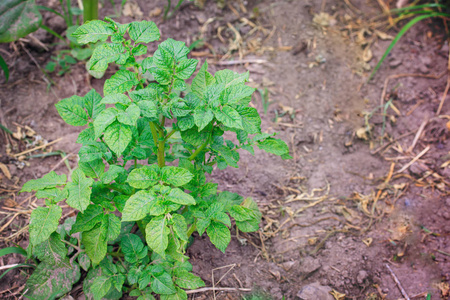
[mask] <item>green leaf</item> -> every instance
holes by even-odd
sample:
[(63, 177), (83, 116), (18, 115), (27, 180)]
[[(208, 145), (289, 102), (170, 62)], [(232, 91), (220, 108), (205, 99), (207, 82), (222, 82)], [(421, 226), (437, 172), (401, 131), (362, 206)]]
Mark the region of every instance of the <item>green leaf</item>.
[(239, 153), (234, 150), (230, 150), (227, 146), (221, 145), (213, 145), (212, 148), (213, 150), (218, 152), (226, 162), (228, 165), (236, 168), (240, 168), (239, 167), (237, 163), (238, 160), (234, 155), (235, 152), (238, 156), (238, 154)]
[(181, 189), (177, 188), (173, 188), (166, 197), (165, 199), (172, 202), (183, 205), (193, 205), (196, 203), (194, 198), (191, 195), (184, 192)]
[(185, 131), (191, 128), (195, 125), (194, 119), (191, 115), (187, 115), (186, 117), (177, 118), (177, 124), (181, 131)]
[(77, 28), (77, 30), (71, 35), (76, 38), (78, 43), (83, 44), (91, 43), (95, 43), (99, 41), (106, 41), (108, 37), (114, 33), (113, 29), (105, 22), (98, 20), (92, 20), (94, 21), (87, 22), (81, 26)]
[(107, 229), (106, 238), (109, 242), (114, 240), (119, 236), (121, 228), (121, 221), (118, 217), (113, 214), (108, 214), (106, 217), (107, 225)]
[(183, 290), (177, 287), (174, 288), (176, 288), (176, 292), (175, 294), (165, 295), (161, 295), (160, 298), (162, 300), (187, 300), (188, 298), (186, 291)]
[(122, 215), (122, 221), (137, 221), (143, 219), (148, 213), (156, 200), (154, 194), (149, 191), (142, 190), (137, 192), (128, 199), (123, 210)]
[(187, 230), (187, 224), (185, 218), (181, 215), (177, 214), (173, 214), (172, 216), (173, 228), (177, 236), (182, 240), (187, 242), (188, 241)]
[(100, 300), (107, 294), (111, 287), (112, 283), (112, 281), (110, 277), (106, 276), (102, 276), (95, 278), (90, 288), (91, 291), (95, 300)]
[(89, 231), (83, 232), (82, 237), (82, 242), (85, 247), (86, 253), (92, 261), (93, 266), (98, 265), (102, 261), (106, 254), (107, 250), (107, 228), (104, 226), (98, 225)]
[(106, 130), (104, 136), (104, 141), (113, 152), (119, 157), (120, 157), (123, 152), (131, 141), (132, 139), (132, 132), (130, 128), (126, 125), (121, 124), (117, 122), (112, 123)]
[(153, 86), (147, 86), (146, 88), (129, 92), (129, 96), (136, 102), (139, 102), (143, 100), (150, 100), (157, 101), (158, 97), (158, 93), (157, 89)]
[(88, 231), (92, 229), (96, 224), (100, 223), (103, 219), (104, 213), (103, 215), (103, 210), (100, 205), (99, 205), (92, 204), (88, 206), (86, 210), (82, 213), (77, 214), (76, 221), (72, 228), (70, 232), (72, 234), (78, 232)]
[(209, 125), (205, 127), (202, 131), (198, 132), (198, 128), (194, 125), (192, 128), (185, 131), (181, 131), (181, 136), (183, 140), (184, 141), (196, 147), (198, 147), (204, 143), (209, 139), (211, 135), (212, 125)]
[(97, 160), (96, 160), (84, 163), (83, 162), (79, 162), (79, 167), (83, 172), (85, 175), (94, 178), (100, 178), (104, 173), (105, 165), (101, 159)]
[(124, 46), (121, 44), (114, 44), (106, 43), (101, 45), (100, 45), (95, 48), (89, 61), (86, 65), (87, 70), (104, 72), (108, 69), (108, 64), (114, 62), (118, 61), (125, 50)]
[(139, 82), (137, 79), (136, 74), (130, 71), (126, 70), (118, 70), (115, 74), (105, 81), (104, 88), (104, 95), (115, 94), (119, 94), (131, 90), (133, 86), (137, 85)]
[(222, 212), (219, 212), (214, 215), (213, 215), (212, 219), (217, 222), (224, 223), (222, 224), (229, 226), (227, 227), (231, 227), (231, 221), (229, 217), (226, 213)]
[(217, 83), (225, 84), (225, 88), (242, 83), (248, 82), (249, 78), (249, 72), (247, 71), (246, 73), (240, 74), (228, 69), (224, 69), (226, 70), (221, 70), (216, 72), (214, 78), (215, 78)]
[(88, 116), (86, 112), (82, 106), (84, 103), (84, 99), (76, 95), (69, 98), (64, 99), (58, 102), (55, 106), (58, 112), (64, 121), (68, 124), (74, 126), (85, 126), (88, 122)]
[(192, 180), (193, 176), (189, 171), (183, 168), (171, 166), (166, 166), (162, 168), (161, 176), (161, 180), (165, 182), (166, 183), (176, 186), (182, 186), (188, 183)]
[(0, 43), (7, 43), (15, 41), (39, 29), (42, 22), (42, 16), (36, 6), (35, 1), (15, 0), (3, 0), (0, 9)]
[(136, 22), (131, 22), (129, 30), (129, 34), (131, 38), (136, 44), (139, 43), (148, 43), (159, 40), (160, 36), (160, 32), (155, 23), (151, 21), (147, 21), (143, 20), (144, 21)]
[(177, 292), (174, 285), (171, 276), (167, 273), (165, 272), (160, 275), (155, 276), (151, 284), (151, 287), (154, 293), (159, 294), (173, 294)]
[(88, 206), (90, 202), (91, 189), (90, 188), (95, 181), (91, 178), (87, 178), (81, 169), (77, 168), (72, 174), (72, 182), (67, 183), (67, 188), (69, 192), (69, 195), (66, 203), (70, 206), (83, 212)]
[(0, 54), (0, 66), (4, 73), (5, 77), (5, 83), (8, 82), (9, 78), (9, 70), (8, 66), (2, 56)]
[(89, 258), (85, 252), (83, 252), (78, 255), (78, 262), (81, 268), (87, 272), (89, 270), (91, 263), (90, 259)]
[(151, 101), (144, 100), (137, 102), (137, 104), (143, 117), (144, 117), (153, 118), (151, 119), (157, 118), (158, 114), (157, 108), (155, 104)]
[(140, 109), (136, 104), (132, 103), (126, 110), (125, 112), (121, 111), (118, 115), (118, 121), (123, 124), (132, 126), (136, 126), (137, 121), (140, 116)]
[(175, 74), (177, 78), (184, 79), (189, 79), (195, 71), (198, 63), (199, 62), (195, 59), (183, 59), (176, 65), (175, 70)]
[(98, 114), (104, 110), (105, 109), (105, 105), (101, 103), (102, 99), (100, 95), (93, 89), (91, 89), (84, 97), (84, 106), (87, 110), (90, 117), (94, 119), (98, 116)]
[(31, 244), (35, 246), (45, 241), (50, 237), (51, 233), (55, 232), (58, 226), (60, 217), (62, 216), (62, 208), (56, 205), (52, 205), (48, 207), (39, 207), (33, 210), (31, 214), (30, 222), (29, 226), (30, 240)]
[(252, 210), (239, 205), (235, 205), (231, 207), (230, 211), (229, 211), (231, 216), (237, 221), (244, 221), (249, 220), (253, 218), (255, 218), (254, 214)]
[(278, 155), (282, 155), (287, 154), (289, 153), (289, 149), (287, 145), (283, 140), (272, 138), (268, 138), (258, 143), (257, 147), (267, 152), (272, 153)]
[(58, 264), (53, 264), (45, 262), (39, 264), (31, 276), (27, 280), (25, 288), (25, 297), (29, 299), (54, 299), (58, 298), (71, 291), (73, 284), (77, 282), (80, 278), (80, 269), (77, 263), (72, 263), (72, 265), (67, 257), (64, 261)]
[(126, 261), (132, 264), (137, 263), (142, 259), (147, 256), (148, 251), (147, 247), (145, 247), (141, 240), (137, 235), (133, 234), (129, 233), (131, 234), (127, 234), (122, 237), (121, 242), (122, 251), (125, 256), (126, 257), (124, 257)]
[(89, 144), (95, 142), (95, 137), (94, 139), (95, 133), (94, 128), (91, 126), (89, 126), (89, 127), (80, 132), (80, 133), (76, 141), (76, 143), (82, 144), (84, 145)]
[(105, 129), (117, 119), (118, 114), (118, 110), (115, 108), (108, 108), (100, 113), (94, 121), (93, 123), (95, 131), (95, 139), (96, 139), (101, 136)]
[(156, 184), (159, 180), (160, 174), (159, 176), (160, 168), (156, 165), (151, 165), (149, 166), (145, 166), (132, 170), (128, 176), (127, 181), (132, 187), (140, 189), (145, 189), (152, 186)]
[(102, 159), (104, 151), (103, 151), (102, 147), (98, 147), (99, 143), (92, 143), (94, 144), (86, 145), (82, 146), (79, 151), (78, 155), (80, 159), (80, 162), (87, 162), (95, 160)]
[[(262, 215), (258, 208), (257, 204), (251, 199), (253, 198), (246, 198), (242, 204), (240, 205), (245, 209), (247, 213), (249, 208), (252, 211), (251, 216), (251, 218), (243, 221), (238, 221), (236, 218), (236, 225), (238, 229), (244, 232), (253, 232), (258, 230), (259, 228), (259, 224), (261, 221), (261, 217)], [(231, 210), (229, 214), (232, 214)], [(236, 215), (235, 211), (233, 213)]]
[(103, 174), (100, 179), (105, 184), (107, 184), (113, 181), (121, 174), (125, 172), (125, 170), (123, 167), (116, 165), (110, 165), (108, 171)]
[(237, 111), (242, 118), (242, 123), (244, 130), (245, 131), (249, 134), (254, 134), (261, 133), (261, 119), (256, 109), (251, 107), (244, 107), (246, 108), (238, 109)]
[(106, 95), (102, 100), (101, 103), (108, 104), (114, 104), (118, 103), (129, 106), (128, 105), (132, 102), (131, 101), (125, 94), (108, 94), (110, 95)]
[(176, 284), (180, 287), (186, 289), (196, 289), (205, 286), (205, 284), (200, 277), (197, 276), (191, 273), (184, 269), (180, 268), (176, 268), (175, 270), (174, 268), (175, 284)]
[(146, 54), (148, 49), (147, 46), (140, 44), (130, 50), (131, 51), (133, 56), (138, 56)]
[(58, 175), (53, 171), (50, 172), (39, 179), (31, 180), (25, 183), (20, 192), (29, 192), (34, 191), (43, 190), (47, 188), (51, 188), (65, 184), (67, 180), (67, 176), (65, 174), (59, 175)]
[(148, 71), (150, 71), (154, 78), (159, 84), (164, 85), (168, 85), (171, 83), (172, 77), (171, 73), (168, 71), (161, 69), (155, 68), (157, 67), (153, 67)]
[[(168, 235), (170, 234), (170, 230), (167, 226), (167, 221), (164, 216), (159, 216), (154, 218), (147, 224), (145, 232), (146, 234), (146, 241), (150, 248), (164, 258), (165, 256), (165, 251), (168, 245)], [(169, 293), (174, 293), (174, 291)], [(152, 286), (153, 289), (153, 283)], [(154, 290), (156, 293), (155, 289)]]
[(255, 90), (256, 89), (251, 87), (244, 85), (246, 84), (239, 84), (237, 85), (233, 85), (223, 91), (220, 97), (222, 105), (226, 104), (231, 105), (238, 104), (240, 100), (251, 96)]
[(204, 107), (199, 107), (194, 110), (194, 122), (197, 127), (198, 127), (198, 131), (202, 130), (212, 121), (214, 117), (214, 113), (208, 108)]
[(194, 78), (192, 82), (191, 89), (194, 94), (201, 99), (203, 99), (204, 93), (206, 89), (207, 86), (211, 84), (215, 81), (213, 76), (208, 72), (207, 71), (208, 65), (206, 61), (205, 62), (202, 66), (197, 74)]
[(214, 110), (214, 114), (218, 121), (222, 123), (224, 125), (228, 127), (240, 129), (243, 129), (242, 118), (236, 110), (229, 106), (224, 106), (222, 110), (216, 109)]
[[(170, 38), (158, 45), (158, 49), (163, 50), (167, 53), (172, 57), (174, 61), (178, 62), (184, 59), (186, 59), (187, 54), (189, 53), (189, 49), (185, 46), (185, 43), (180, 41), (176, 41)], [(153, 58), (155, 64), (155, 55)]]
[(47, 240), (34, 247), (33, 251), (36, 256), (40, 261), (49, 263), (50, 264), (58, 264), (62, 262), (66, 257), (68, 252), (66, 248), (64, 243), (62, 242), (58, 233), (54, 232), (50, 236)]
[(217, 248), (223, 252), (225, 252), (226, 249), (228, 245), (231, 240), (231, 236), (230, 231), (224, 224), (212, 221), (211, 223), (206, 230), (209, 237), (211, 241), (216, 247)]

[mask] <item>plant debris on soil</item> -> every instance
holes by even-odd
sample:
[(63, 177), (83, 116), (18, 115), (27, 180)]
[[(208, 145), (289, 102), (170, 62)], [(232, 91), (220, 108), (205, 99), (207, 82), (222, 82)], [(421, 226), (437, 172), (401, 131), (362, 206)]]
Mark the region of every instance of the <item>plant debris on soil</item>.
[[(214, 70), (229, 68), (239, 72), (250, 70), (250, 84), (258, 90), (251, 103), (263, 114), (262, 127), (264, 131), (275, 132), (290, 145), (293, 160), (283, 161), (259, 150), (254, 158), (242, 152), (240, 169), (228, 169), (219, 175), (213, 172), (210, 178), (219, 184), (219, 188), (256, 199), (264, 216), (259, 232), (248, 234), (232, 230), (232, 242), (224, 255), (203, 236), (197, 236), (188, 250), (195, 272), (212, 288), (188, 292), (193, 299), (249, 299), (249, 290), (263, 299), (444, 299), (450, 297), (450, 145), (450, 101), (446, 101), (449, 45), (442, 19), (428, 19), (411, 28), (399, 42), (371, 81), (367, 83), (368, 77), (396, 33), (391, 19), (382, 13), (396, 2), (379, 0), (231, 1), (206, 2), (202, 10), (187, 0), (170, 20), (163, 22), (162, 15), (166, 1), (127, 1), (119, 21), (124, 22), (146, 19), (155, 21), (161, 29), (162, 40), (171, 37), (193, 46), (191, 57), (208, 61)], [(53, 170), (60, 174), (69, 172), (76, 162), (79, 145), (74, 142), (80, 129), (63, 124), (53, 104), (74, 94), (83, 95), (92, 88), (99, 90), (109, 73), (102, 79), (88, 78), (82, 61), (61, 77), (52, 76), (53, 85), (38, 69), (50, 60), (51, 51), (61, 50), (46, 32), (39, 30), (33, 36), (8, 45), (1, 45), (0, 51), (10, 67), (10, 82), (1, 85), (0, 94), (0, 248), (17, 245), (26, 248), (28, 244), (28, 224), (31, 210), (43, 204), (33, 196), (19, 195), (18, 191), (27, 180), (38, 178)], [(16, 268), (0, 280), (0, 299), (19, 299), (30, 270)], [(0, 257), (0, 273), (7, 266), (24, 262), (18, 254)], [(101, 18), (116, 12), (109, 1), (102, 1)], [(84, 299), (81, 285), (77, 285), (66, 299)], [(44, 14), (44, 23), (57, 25), (59, 20), (50, 14)], [(76, 215), (70, 207), (63, 205), (63, 218)]]

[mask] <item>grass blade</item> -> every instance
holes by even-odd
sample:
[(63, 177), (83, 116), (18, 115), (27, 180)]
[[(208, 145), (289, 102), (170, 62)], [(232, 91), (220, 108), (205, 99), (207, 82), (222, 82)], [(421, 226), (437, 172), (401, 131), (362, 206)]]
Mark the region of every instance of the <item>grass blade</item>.
[(59, 16), (65, 20), (67, 24), (67, 21), (65, 17), (60, 13), (53, 9), (45, 6), (38, 5), (36, 6), (39, 10), (43, 10), (46, 11), (51, 12)]
[(428, 18), (437, 17), (449, 17), (450, 15), (445, 13), (441, 13), (435, 12), (437, 13), (432, 13), (424, 15), (418, 16), (415, 18), (411, 20), (403, 27), (401, 29), (389, 46), (376, 66), (370, 75), (368, 79), (369, 82), (373, 77), (393, 48), (402, 36), (413, 26), (417, 23), (424, 19)]
[(1, 55), (0, 56), (0, 66), (3, 71), (5, 75), (6, 80), (4, 81), (7, 82), (9, 78), (9, 70), (7, 65), (5, 61)]
[(8, 269), (2, 274), (0, 276), (0, 280), (10, 271), (16, 268), (23, 267), (29, 267), (33, 268), (36, 266), (29, 264), (25, 264), (26, 263), (22, 264), (19, 264)]
[[(399, 8), (394, 9), (390, 10), (390, 13), (402, 13), (406, 11), (411, 13), (415, 13), (410, 11), (412, 10), (417, 10), (425, 8), (436, 8), (438, 7), (443, 8), (447, 7), (445, 5), (436, 3), (430, 3), (428, 4), (424, 4), (420, 5), (410, 6)], [(429, 10), (428, 12), (430, 12)]]
[(0, 257), (5, 255), (12, 254), (14, 253), (24, 255), (22, 256), (27, 256), (27, 252), (22, 248), (16, 247), (6, 247), (8, 248), (0, 249)]

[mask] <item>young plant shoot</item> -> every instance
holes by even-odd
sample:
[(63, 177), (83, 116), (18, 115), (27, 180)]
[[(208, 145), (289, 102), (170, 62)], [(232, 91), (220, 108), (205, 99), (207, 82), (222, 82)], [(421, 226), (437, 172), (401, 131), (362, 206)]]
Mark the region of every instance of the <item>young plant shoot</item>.
[[(183, 42), (167, 39), (159, 45), (153, 56), (138, 60), (148, 52), (146, 44), (160, 39), (160, 33), (154, 22), (144, 21), (122, 25), (106, 17), (106, 21), (94, 20), (79, 27), (72, 35), (82, 44), (106, 42), (96, 47), (86, 67), (88, 72), (97, 77), (103, 75), (110, 63), (118, 64), (120, 69), (105, 82), (102, 96), (93, 89), (82, 97), (76, 95), (60, 101), (56, 107), (63, 120), (72, 126), (85, 126), (76, 142), (81, 144), (78, 166), (69, 177), (51, 172), (40, 179), (28, 181), (22, 188), (22, 192), (36, 191), (36, 197), (45, 199), (45, 206), (36, 208), (32, 213), (29, 227), (30, 243), (27, 252), (29, 258), (34, 257), (39, 264), (26, 283), (25, 294), (29, 299), (45, 299), (59, 297), (71, 291), (73, 285), (83, 278), (83, 291), (88, 299), (120, 299), (124, 293), (142, 299), (153, 299), (156, 293), (163, 299), (188, 299), (185, 290), (203, 287), (205, 283), (192, 273), (192, 267), (185, 253), (193, 233), (207, 234), (211, 242), (224, 253), (230, 241), (231, 217), (235, 220), (236, 228), (243, 232), (257, 231), (262, 217), (254, 200), (226, 191), (218, 191), (217, 184), (206, 180), (205, 173), (212, 173), (214, 165), (221, 170), (229, 166), (238, 168), (239, 150), (243, 149), (254, 154), (254, 146), (285, 159), (290, 159), (288, 147), (284, 141), (274, 138), (274, 134), (261, 133), (261, 119), (256, 109), (249, 106), (254, 89), (245, 84), (249, 78), (249, 73), (238, 74), (230, 70), (223, 70), (210, 75), (206, 61), (200, 68), (189, 87), (186, 83), (197, 68), (198, 60), (187, 58), (189, 50)], [(62, 209), (58, 204), (63, 201), (78, 212), (76, 218), (67, 218), (61, 225)], [(223, 139), (228, 130), (236, 135), (236, 142)], [(88, 273), (81, 277), (81, 269)]]

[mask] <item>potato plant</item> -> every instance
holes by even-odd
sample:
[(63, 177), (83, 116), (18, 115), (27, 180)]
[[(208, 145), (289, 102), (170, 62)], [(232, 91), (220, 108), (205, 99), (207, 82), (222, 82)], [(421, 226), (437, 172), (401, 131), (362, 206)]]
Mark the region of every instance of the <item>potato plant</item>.
[[(249, 106), (254, 89), (244, 84), (249, 78), (249, 73), (239, 74), (229, 70), (217, 71), (214, 76), (208, 72), (206, 61), (188, 86), (186, 82), (196, 71), (198, 60), (187, 58), (189, 50), (183, 42), (167, 39), (159, 45), (153, 56), (138, 61), (137, 57), (147, 54), (146, 44), (160, 39), (160, 33), (154, 22), (146, 21), (120, 24), (107, 17), (106, 21), (94, 20), (79, 27), (73, 34), (81, 44), (106, 42), (96, 48), (86, 67), (91, 74), (103, 74), (111, 62), (120, 65), (119, 70), (105, 82), (102, 96), (93, 89), (83, 97), (75, 96), (60, 101), (56, 107), (63, 120), (72, 126), (86, 126), (76, 141), (81, 144), (78, 166), (67, 181), (66, 175), (58, 175), (53, 171), (39, 179), (29, 181), (22, 187), (22, 192), (36, 191), (36, 197), (45, 199), (45, 206), (36, 208), (32, 213), (29, 228), (30, 244), (26, 252), (39, 263), (26, 284), (26, 296), (31, 299), (46, 299), (59, 297), (69, 292), (74, 284), (83, 278), (83, 290), (88, 299), (120, 299), (124, 293), (143, 299), (154, 299), (154, 294), (159, 294), (161, 299), (187, 299), (186, 289), (195, 289), (205, 285), (194, 273), (185, 253), (195, 231), (201, 236), (206, 232), (211, 242), (224, 253), (230, 241), (231, 216), (240, 232), (258, 231), (261, 215), (254, 200), (226, 191), (219, 191), (216, 183), (207, 181), (205, 174), (212, 172), (215, 166), (222, 171), (228, 166), (238, 168), (239, 150), (243, 149), (253, 154), (255, 146), (286, 159), (290, 158), (287, 144), (270, 134), (261, 132), (261, 120), (256, 109)], [(58, 203), (63, 201), (78, 211), (76, 218), (67, 218), (61, 225), (62, 210)], [(223, 138), (228, 130), (236, 135), (235, 142)]]

